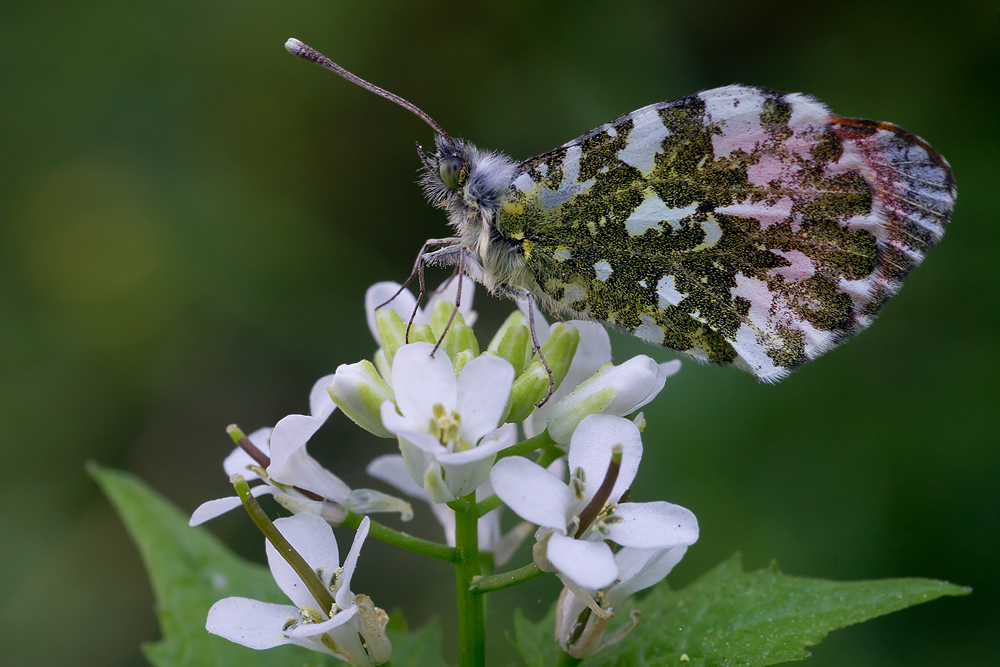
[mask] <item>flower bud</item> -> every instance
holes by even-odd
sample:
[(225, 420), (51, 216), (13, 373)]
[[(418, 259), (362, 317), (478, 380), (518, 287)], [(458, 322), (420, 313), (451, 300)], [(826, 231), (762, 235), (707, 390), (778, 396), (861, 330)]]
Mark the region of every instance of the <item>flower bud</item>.
[[(448, 354), (451, 359), (456, 359), (462, 351), (468, 350), (472, 352), (474, 356), (478, 356), (479, 352), (478, 342), (471, 327), (466, 324), (461, 312), (456, 312), (455, 305), (449, 301), (440, 300), (435, 305), (432, 315), (431, 328), (436, 338), (434, 342), (444, 334), (441, 346)], [(449, 327), (449, 320), (453, 312), (456, 314)]]
[[(373, 365), (366, 360), (357, 363), (338, 367), (328, 391), (332, 400), (350, 419), (363, 428), (380, 437), (389, 438), (394, 437), (382, 425), (380, 407), (384, 401), (393, 401), (393, 391), (383, 380)], [(384, 344), (388, 337), (389, 329), (379, 329)], [(380, 319), (386, 321), (396, 314), (392, 311), (378, 311), (387, 314), (391, 316)]]
[(577, 425), (587, 416), (592, 414), (627, 415), (647, 404), (662, 390), (666, 377), (676, 371), (671, 364), (659, 365), (649, 357), (640, 354), (618, 366), (607, 363), (554, 406), (548, 417), (547, 424), (550, 435), (557, 444), (568, 444)]
[(509, 411), (504, 421), (513, 423), (522, 421), (527, 418), (535, 408), (535, 404), (542, 400), (549, 391), (549, 377), (544, 367), (539, 360), (531, 363), (528, 367), (515, 381), (511, 390)]
[(552, 373), (552, 380), (555, 386), (550, 385), (549, 375), (537, 354), (535, 359), (515, 381), (511, 393), (510, 408), (505, 422), (520, 422), (527, 418), (535, 408), (536, 404), (541, 401), (549, 394), (550, 386), (554, 391), (565, 377), (573, 358), (580, 338), (579, 331), (574, 328), (557, 325), (542, 348), (542, 354)]
[(580, 333), (578, 329), (560, 324), (552, 327), (549, 337), (541, 348), (541, 353), (552, 372), (554, 388), (558, 388), (566, 376), (580, 341)]
[(386, 358), (390, 365), (397, 350), (406, 343), (406, 333), (407, 325), (395, 310), (389, 309), (380, 309), (375, 312), (375, 323)]
[(514, 368), (516, 375), (520, 375), (529, 361), (532, 350), (531, 345), (530, 331), (525, 324), (525, 318), (520, 311), (514, 311), (499, 329), (489, 345), (488, 350), (510, 362)]

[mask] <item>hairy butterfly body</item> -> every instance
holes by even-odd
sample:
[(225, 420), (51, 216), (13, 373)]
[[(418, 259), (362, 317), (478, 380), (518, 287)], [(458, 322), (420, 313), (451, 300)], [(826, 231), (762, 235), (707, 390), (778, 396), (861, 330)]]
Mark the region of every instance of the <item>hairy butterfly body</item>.
[[(924, 141), (893, 124), (835, 117), (821, 104), (806, 96), (743, 86), (730, 86), (648, 106), (617, 118), (556, 149), (521, 163), (453, 138), (412, 105), (404, 103), (437, 131), (436, 151), (422, 157), (425, 167), (422, 183), (431, 202), (447, 211), (456, 236), (431, 242), (437, 247), (421, 256), (421, 263), (456, 266), (495, 293), (514, 298), (531, 296), (558, 317), (604, 321), (644, 340), (682, 352), (700, 361), (739, 366), (765, 381), (775, 381), (868, 326), (886, 301), (944, 232), (957, 195), (948, 163)], [(290, 39), (289, 50), (359, 82), (314, 51)], [(361, 81), (361, 85), (397, 101), (396, 97)]]

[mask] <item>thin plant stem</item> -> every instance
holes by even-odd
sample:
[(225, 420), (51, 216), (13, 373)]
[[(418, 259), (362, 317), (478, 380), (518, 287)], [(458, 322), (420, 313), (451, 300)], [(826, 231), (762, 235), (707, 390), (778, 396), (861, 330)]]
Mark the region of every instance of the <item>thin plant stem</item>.
[(472, 592), (478, 595), (503, 589), (528, 581), (544, 574), (533, 562), (518, 569), (498, 574), (474, 578), (470, 585)]
[(484, 607), (482, 596), (474, 594), (470, 587), (474, 578), (480, 576), (481, 572), (478, 543), (478, 514), (475, 510), (476, 505), (473, 493), (464, 499), (468, 504), (468, 511), (456, 512), (456, 556), (455, 565), (459, 628), (459, 667), (485, 667), (485, 640)]
[[(369, 536), (422, 555), (428, 556), (452, 563), (456, 562), (457, 554), (456, 549), (442, 544), (415, 537), (403, 532), (391, 529), (370, 519)], [(357, 529), (364, 516), (350, 512), (342, 525)]]
[(477, 513), (480, 517), (484, 515), (502, 504), (502, 501), (494, 494), (476, 504)]
[(556, 444), (549, 435), (547, 430), (540, 434), (504, 449), (497, 453), (497, 460), (510, 456), (519, 455), (523, 455), (543, 447)]
[(553, 462), (565, 454), (566, 453), (554, 445), (546, 445), (539, 453), (539, 455), (535, 462), (541, 467), (546, 468)]
[(233, 475), (231, 480), (245, 508), (255, 523), (268, 540), (292, 568), (304, 584), (325, 614), (329, 615), (334, 605), (334, 598), (313, 569), (278, 530), (253, 496), (243, 475)]

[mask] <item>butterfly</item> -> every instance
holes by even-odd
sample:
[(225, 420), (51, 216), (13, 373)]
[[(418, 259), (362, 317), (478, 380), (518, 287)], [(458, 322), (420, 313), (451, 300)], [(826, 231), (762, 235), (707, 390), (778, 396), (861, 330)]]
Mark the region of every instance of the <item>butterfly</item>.
[(297, 40), (289, 40), (285, 48), (411, 110), (436, 130), (435, 151), (420, 154), (425, 169), (420, 181), (430, 202), (446, 211), (455, 236), (427, 241), (419, 256), (415, 271), (426, 265), (453, 266), (498, 295), (516, 299), (531, 297), (559, 318), (598, 320), (624, 330), (645, 341), (677, 350), (699, 361), (739, 367), (770, 383), (868, 327), (890, 296), (945, 232), (957, 194), (949, 163), (925, 141), (892, 123), (837, 117), (812, 97), (735, 84), (648, 106), (619, 117), (551, 151), (520, 163), (447, 134), (433, 119), (412, 104), (357, 77)]

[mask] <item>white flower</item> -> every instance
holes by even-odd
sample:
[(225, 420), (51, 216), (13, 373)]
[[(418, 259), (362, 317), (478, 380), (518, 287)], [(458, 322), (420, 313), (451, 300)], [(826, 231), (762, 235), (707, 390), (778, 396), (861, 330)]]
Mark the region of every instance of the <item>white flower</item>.
[[(407, 495), (428, 502), (432, 512), (444, 529), (446, 543), (453, 548), (456, 544), (456, 523), (455, 512), (445, 504), (432, 501), (420, 486), (408, 474), (402, 455), (383, 455), (373, 460), (366, 469), (368, 474), (393, 486)], [(533, 525), (522, 521), (506, 533), (502, 533), (500, 518), (502, 507), (497, 507), (479, 518), (478, 523), (478, 541), (479, 551), (493, 554), (495, 566), (501, 566), (508, 562), (523, 542), (533, 530)], [(476, 491), (477, 502), (494, 494), (488, 478)], [(503, 429), (517, 429), (515, 424), (506, 424)]]
[(639, 355), (617, 366), (605, 362), (596, 373), (574, 388), (554, 405), (547, 419), (548, 432), (555, 442), (564, 445), (568, 443), (578, 424), (588, 415), (601, 414), (624, 416), (633, 412), (647, 404), (663, 389), (666, 378), (676, 373), (680, 368), (680, 362), (675, 360), (661, 364), (644, 355)]
[[(571, 480), (568, 485), (524, 457), (509, 457), (497, 462), (490, 474), (495, 493), (507, 506), (524, 519), (541, 526), (536, 534), (535, 561), (542, 570), (557, 572), (565, 585), (600, 615), (608, 616), (585, 591), (606, 588), (619, 578), (620, 572), (612, 550), (603, 540), (609, 540), (619, 545), (647, 549), (665, 549), (694, 543), (698, 536), (697, 520), (688, 509), (665, 502), (618, 502), (635, 477), (642, 451), (638, 428), (626, 419), (608, 415), (590, 415), (582, 421), (571, 439), (567, 456)], [(613, 486), (599, 508), (591, 505), (607, 474), (616, 450), (621, 452), (620, 466)]]
[(313, 569), (325, 587), (334, 592), (334, 609), (323, 609), (291, 567), (270, 543), (266, 543), (269, 566), (277, 584), (295, 606), (268, 603), (240, 597), (230, 597), (215, 603), (209, 612), (206, 625), (208, 631), (245, 646), (259, 650), (286, 644), (295, 644), (345, 660), (355, 667), (374, 667), (389, 661), (392, 646), (383, 630), (389, 617), (373, 605), (367, 596), (354, 594), (350, 588), (360, 549), (368, 533), (369, 519), (363, 519), (342, 569), (339, 562), (338, 547), (331, 527), (320, 518), (307, 513), (276, 520), (274, 525)]
[[(281, 419), (273, 429), (259, 429), (248, 436), (252, 444), (268, 459), (266, 468), (238, 446), (225, 460), (224, 469), (228, 476), (238, 473), (248, 480), (260, 479), (265, 483), (252, 487), (251, 492), (255, 497), (271, 493), (280, 504), (294, 513), (305, 512), (317, 515), (334, 524), (342, 523), (350, 510), (360, 513), (381, 512), (399, 512), (405, 521), (413, 517), (409, 503), (377, 491), (365, 489), (353, 490), (307, 453), (306, 448), (308, 440), (326, 421), (336, 408), (326, 391), (334, 376), (328, 375), (315, 382), (310, 395), (310, 415), (291, 415)], [(189, 525), (197, 525), (240, 506), (240, 497), (235, 496), (204, 502), (192, 515)]]
[[(625, 547), (613, 554), (621, 574), (618, 581), (603, 589), (583, 589), (598, 605), (614, 610), (619, 609), (626, 598), (661, 581), (681, 559), (687, 550), (686, 544), (666, 549), (645, 549)], [(579, 659), (595, 653), (625, 637), (640, 621), (639, 611), (633, 611), (631, 620), (602, 642), (598, 643), (608, 623), (608, 618), (587, 612), (588, 606), (568, 589), (564, 589), (558, 601), (556, 611), (556, 638), (561, 648), (571, 656)]]
[[(380, 282), (368, 288), (365, 298), (365, 310), (369, 328), (374, 338), (381, 346), (381, 338), (376, 326), (375, 311), (377, 307), (393, 310), (399, 315), (403, 322), (409, 322), (411, 316), (414, 316), (413, 325), (430, 324), (435, 305), (440, 301), (455, 303), (459, 279), (449, 278), (430, 294), (427, 305), (423, 308), (419, 308), (412, 293), (395, 282)], [(466, 275), (461, 276), (461, 301), (459, 311), (468, 325), (473, 326), (477, 314), (472, 310), (475, 282)]]
[(466, 363), (456, 378), (450, 358), (440, 349), (431, 356), (434, 346), (429, 343), (413, 343), (402, 347), (396, 352), (393, 364), (392, 387), (396, 402), (387, 401), (382, 404), (382, 422), (386, 429), (398, 437), (401, 451), (409, 474), (434, 502), (448, 502), (474, 492), (486, 479), (498, 451), (514, 443), (509, 430), (496, 430), (504, 414), (514, 378), (513, 368), (508, 361), (492, 355), (479, 356)]

